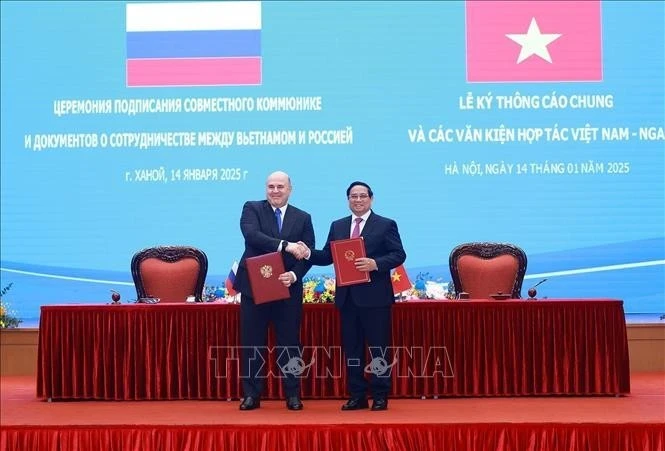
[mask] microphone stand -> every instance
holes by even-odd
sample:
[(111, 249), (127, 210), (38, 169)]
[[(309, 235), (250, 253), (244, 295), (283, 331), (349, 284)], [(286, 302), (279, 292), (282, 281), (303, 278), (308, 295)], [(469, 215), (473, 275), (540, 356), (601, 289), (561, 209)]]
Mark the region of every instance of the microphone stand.
[(541, 284), (548, 280), (547, 278), (544, 278), (532, 287), (527, 292), (529, 297), (528, 300), (536, 300), (537, 291), (536, 288), (537, 287)]

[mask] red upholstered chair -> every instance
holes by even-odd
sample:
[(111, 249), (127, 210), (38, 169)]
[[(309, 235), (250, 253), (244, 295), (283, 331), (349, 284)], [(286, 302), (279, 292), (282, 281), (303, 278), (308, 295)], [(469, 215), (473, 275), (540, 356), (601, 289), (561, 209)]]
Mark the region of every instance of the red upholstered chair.
[(208, 267), (207, 256), (201, 250), (186, 246), (160, 246), (141, 250), (134, 255), (131, 262), (131, 270), (138, 298), (154, 297), (160, 298), (160, 302), (185, 302), (188, 296), (194, 296), (198, 302), (202, 299), (204, 285)]
[(521, 298), (521, 289), (527, 266), (527, 258), (525, 252), (515, 245), (502, 243), (476, 242), (462, 244), (452, 250), (449, 260), (449, 266), (456, 293), (464, 292), (469, 293), (470, 299), (489, 299), (491, 294), (503, 293), (513, 298)]

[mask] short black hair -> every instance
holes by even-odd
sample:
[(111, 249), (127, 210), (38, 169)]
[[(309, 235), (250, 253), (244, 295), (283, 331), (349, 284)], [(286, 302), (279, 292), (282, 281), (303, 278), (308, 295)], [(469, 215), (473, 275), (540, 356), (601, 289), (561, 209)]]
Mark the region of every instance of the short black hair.
[(355, 186), (362, 186), (367, 188), (369, 197), (372, 198), (373, 196), (373, 192), (371, 188), (367, 183), (360, 181), (353, 181), (349, 186), (346, 191), (347, 198), (350, 194), (351, 189)]

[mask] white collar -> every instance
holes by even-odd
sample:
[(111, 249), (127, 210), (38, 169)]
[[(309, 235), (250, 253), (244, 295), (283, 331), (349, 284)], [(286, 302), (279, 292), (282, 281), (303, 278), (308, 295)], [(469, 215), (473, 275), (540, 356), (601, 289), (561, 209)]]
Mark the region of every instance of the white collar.
[[(284, 215), (287, 209), (288, 205), (288, 203), (279, 208), (281, 211), (282, 215)], [(273, 212), (275, 212), (277, 208), (271, 205), (271, 207), (273, 210)]]
[(356, 218), (361, 218), (365, 223), (371, 214), (372, 213), (371, 209), (361, 216), (352, 215), (352, 222), (355, 221)]

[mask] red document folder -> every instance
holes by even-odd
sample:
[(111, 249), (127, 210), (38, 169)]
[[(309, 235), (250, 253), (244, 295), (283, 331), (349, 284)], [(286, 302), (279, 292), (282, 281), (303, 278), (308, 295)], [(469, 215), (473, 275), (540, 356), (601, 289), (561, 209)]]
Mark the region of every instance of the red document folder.
[(359, 258), (366, 257), (364, 242), (363, 237), (331, 241), (330, 243), (337, 285), (342, 286), (353, 285), (368, 282), (370, 281), (369, 272), (361, 271), (357, 270), (354, 263), (355, 259)]
[(289, 289), (278, 279), (279, 275), (285, 272), (282, 255), (279, 251), (258, 256), (247, 258), (246, 263), (252, 294), (255, 304), (262, 304), (268, 302), (287, 299), (290, 297)]

